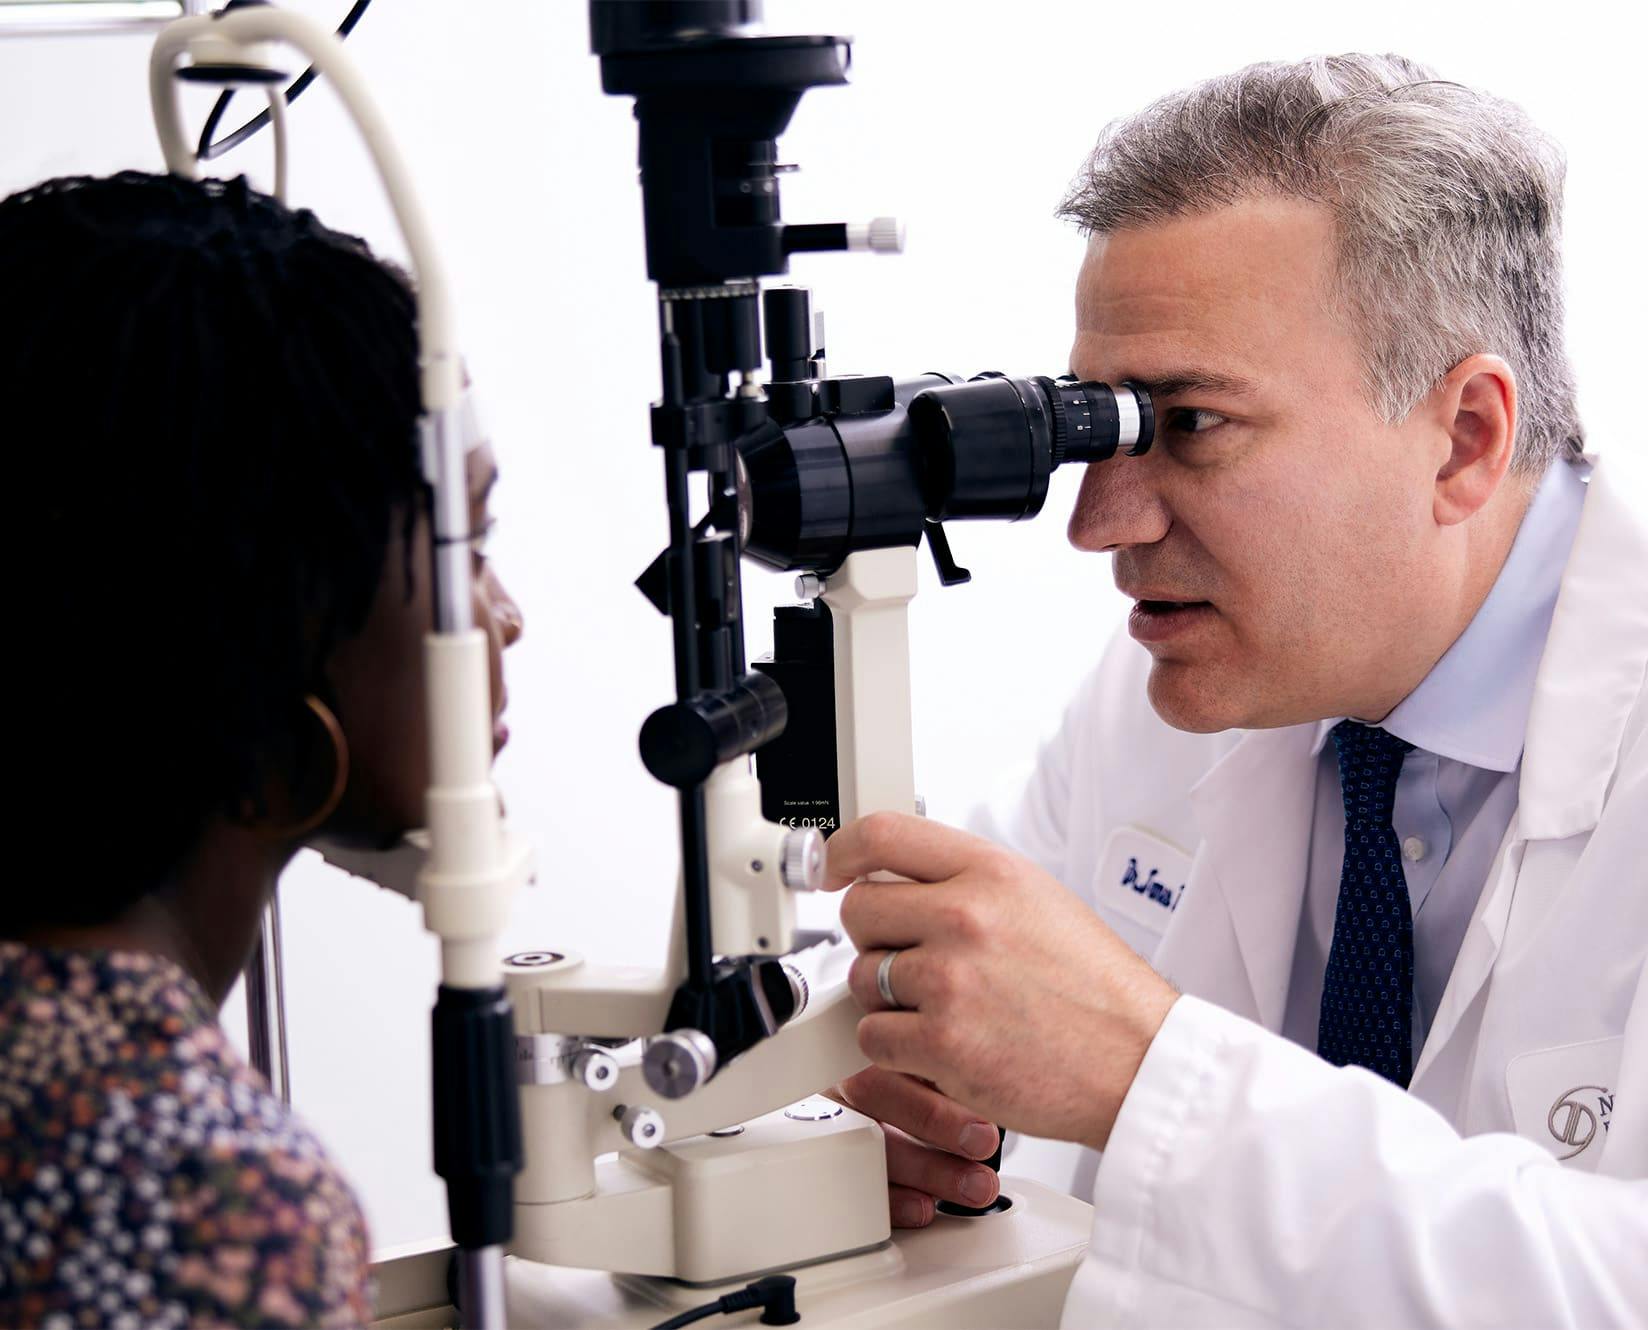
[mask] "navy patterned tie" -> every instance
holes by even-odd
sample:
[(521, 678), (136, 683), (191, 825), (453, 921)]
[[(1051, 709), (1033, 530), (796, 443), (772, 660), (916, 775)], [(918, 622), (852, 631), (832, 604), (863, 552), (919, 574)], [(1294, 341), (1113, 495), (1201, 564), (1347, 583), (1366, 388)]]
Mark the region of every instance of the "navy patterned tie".
[(1412, 1073), (1413, 933), (1409, 897), (1392, 816), (1395, 790), (1404, 758), (1413, 746), (1381, 729), (1346, 720), (1332, 730), (1339, 766), (1345, 814), (1345, 848), (1332, 940), (1326, 965), (1318, 1035), (1318, 1053), (1332, 1064), (1363, 1066), (1406, 1089)]

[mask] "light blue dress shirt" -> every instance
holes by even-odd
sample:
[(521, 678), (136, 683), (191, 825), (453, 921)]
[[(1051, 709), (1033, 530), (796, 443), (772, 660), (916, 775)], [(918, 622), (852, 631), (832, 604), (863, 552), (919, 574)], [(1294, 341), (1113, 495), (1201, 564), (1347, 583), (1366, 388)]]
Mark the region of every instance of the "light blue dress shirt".
[[(1586, 469), (1560, 460), (1543, 476), (1495, 584), (1470, 624), (1415, 690), (1384, 719), (1382, 728), (1415, 746), (1403, 763), (1395, 795), (1393, 824), (1401, 849), (1414, 927), (1415, 979), (1413, 1038), (1416, 1062), (1489, 871), (1516, 808), (1518, 776), (1535, 679), (1586, 493)], [(1307, 882), (1282, 1033), (1307, 1048), (1316, 1049), (1324, 971), (1332, 937), (1343, 856), (1344, 816), (1337, 761), (1328, 735), (1342, 717), (1320, 721), (1314, 747), (1318, 768)]]

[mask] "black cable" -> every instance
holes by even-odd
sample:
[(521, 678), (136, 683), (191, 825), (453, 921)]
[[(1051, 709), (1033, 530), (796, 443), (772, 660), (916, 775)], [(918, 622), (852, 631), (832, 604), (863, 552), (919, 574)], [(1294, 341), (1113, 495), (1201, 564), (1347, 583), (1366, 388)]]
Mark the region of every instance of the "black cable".
[(795, 1309), (795, 1280), (792, 1276), (779, 1275), (765, 1277), (719, 1299), (682, 1312), (655, 1326), (651, 1330), (675, 1330), (715, 1315), (731, 1314), (756, 1308), (764, 1308), (761, 1323), (767, 1325), (792, 1325), (801, 1319)]
[[(206, 120), (197, 146), (196, 157), (199, 161), (213, 160), (245, 142), (269, 123), (271, 112), (266, 108), (223, 139), (213, 142), (212, 137), (237, 89), (229, 87), (220, 94)], [(336, 36), (341, 40), (350, 34), (370, 4), (370, 0), (356, 0), (336, 30)], [(283, 93), (285, 104), (291, 105), (317, 77), (316, 68), (312, 64)], [(232, 3), (226, 9), (235, 7)]]
[(655, 1326), (652, 1330), (675, 1330), (711, 1316), (724, 1314), (718, 1301), (693, 1308)]

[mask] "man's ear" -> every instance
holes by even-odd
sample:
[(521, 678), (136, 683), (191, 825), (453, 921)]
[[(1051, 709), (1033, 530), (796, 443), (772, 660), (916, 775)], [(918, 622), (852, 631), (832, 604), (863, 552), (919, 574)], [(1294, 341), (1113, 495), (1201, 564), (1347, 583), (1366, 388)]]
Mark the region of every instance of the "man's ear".
[(1423, 407), (1448, 442), (1448, 451), (1436, 477), (1434, 515), (1438, 525), (1452, 525), (1465, 521), (1487, 504), (1502, 484), (1513, 457), (1515, 425), (1518, 417), (1518, 393), (1514, 372), (1501, 357), (1479, 353), (1457, 364), (1428, 397)]

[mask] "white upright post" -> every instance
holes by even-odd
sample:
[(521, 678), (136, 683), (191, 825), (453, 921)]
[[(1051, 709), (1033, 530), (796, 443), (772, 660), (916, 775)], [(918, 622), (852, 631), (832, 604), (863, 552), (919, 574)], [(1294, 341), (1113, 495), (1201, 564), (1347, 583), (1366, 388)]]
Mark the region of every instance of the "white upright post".
[(840, 818), (842, 824), (873, 811), (915, 812), (908, 604), (917, 592), (916, 546), (860, 552), (850, 555), (836, 573), (830, 574), (821, 597), (831, 610), (833, 625)]

